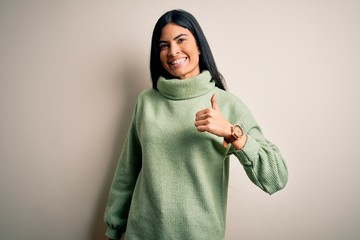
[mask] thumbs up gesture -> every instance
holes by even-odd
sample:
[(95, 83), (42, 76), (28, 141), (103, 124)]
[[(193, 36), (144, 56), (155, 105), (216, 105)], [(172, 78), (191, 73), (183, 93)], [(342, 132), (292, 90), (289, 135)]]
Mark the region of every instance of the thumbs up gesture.
[(232, 124), (230, 123), (224, 118), (216, 101), (216, 94), (213, 94), (210, 100), (211, 104), (211, 108), (204, 109), (199, 111), (196, 113), (195, 124), (196, 127), (199, 132), (205, 132), (205, 131), (216, 135), (220, 137), (226, 137), (231, 135), (231, 128)]

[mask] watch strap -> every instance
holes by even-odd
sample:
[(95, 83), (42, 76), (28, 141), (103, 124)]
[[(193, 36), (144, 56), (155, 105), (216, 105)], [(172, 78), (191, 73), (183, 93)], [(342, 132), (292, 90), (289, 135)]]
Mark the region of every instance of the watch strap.
[[(235, 141), (243, 136), (243, 130), (239, 124), (233, 124), (235, 125), (231, 126), (231, 135), (228, 137), (224, 137), (224, 141), (223, 144), (225, 148), (227, 148), (229, 144)], [(235, 131), (235, 127), (236, 127), (240, 128), (241, 132), (241, 133), (239, 136)]]

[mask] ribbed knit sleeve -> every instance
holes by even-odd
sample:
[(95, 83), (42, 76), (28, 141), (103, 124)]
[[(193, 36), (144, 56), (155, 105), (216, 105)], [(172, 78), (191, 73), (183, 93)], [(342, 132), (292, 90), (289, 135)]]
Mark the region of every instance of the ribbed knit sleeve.
[(231, 145), (229, 154), (234, 154), (243, 166), (250, 180), (267, 193), (272, 194), (284, 188), (288, 180), (288, 173), (286, 163), (281, 154), (277, 146), (272, 143), (265, 138), (260, 127), (250, 111), (239, 99), (237, 99), (238, 103), (232, 110), (232, 112), (236, 112), (237, 117), (232, 118), (232, 123), (236, 123), (240, 124), (247, 135), (247, 140), (243, 150), (236, 150)]
[(112, 183), (109, 195), (108, 204), (105, 211), (104, 219), (108, 227), (106, 235), (112, 239), (119, 239), (121, 235), (125, 230), (127, 224), (128, 214), (134, 189), (135, 185), (141, 166), (141, 149), (138, 136), (136, 120), (136, 107), (132, 120), (123, 148)]
[(234, 154), (243, 166), (250, 180), (267, 193), (272, 194), (284, 188), (288, 179), (287, 166), (280, 153), (278, 147), (265, 139), (259, 131), (258, 128), (253, 128), (247, 133), (248, 135), (247, 142), (242, 150), (234, 150)]

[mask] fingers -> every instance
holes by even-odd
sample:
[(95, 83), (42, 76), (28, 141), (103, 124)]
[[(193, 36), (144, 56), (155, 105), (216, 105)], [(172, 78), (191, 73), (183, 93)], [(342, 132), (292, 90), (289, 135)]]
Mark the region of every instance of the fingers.
[(210, 100), (211, 104), (211, 108), (209, 108), (201, 110), (196, 113), (196, 117), (200, 117), (200, 119), (205, 119), (203, 118), (211, 117), (212, 115), (213, 110), (215, 110), (220, 111), (220, 110), (216, 101), (216, 93), (214, 93), (211, 98)]
[(214, 93), (211, 98), (210, 100), (211, 104), (211, 108), (204, 109), (197, 112), (196, 115), (195, 121), (195, 125), (199, 131), (208, 131), (209, 126), (208, 126), (211, 122), (213, 118), (217, 115), (217, 110), (218, 112), (219, 108), (216, 101), (216, 94)]
[(216, 123), (218, 120), (219, 119), (217, 111), (211, 108), (210, 108), (199, 111), (196, 115), (195, 122), (194, 124), (197, 129), (199, 132), (203, 132), (208, 131), (206, 132), (211, 132), (211, 129), (218, 123)]
[(219, 108), (216, 101), (216, 93), (214, 93), (211, 98), (211, 104), (213, 109), (215, 110), (219, 110)]
[(194, 124), (198, 131), (201, 132), (210, 131), (211, 127), (211, 124), (213, 120), (212, 121), (211, 117), (201, 117), (201, 119), (197, 118)]
[(197, 121), (199, 120), (203, 120), (211, 117), (214, 114), (210, 111), (212, 111), (212, 109), (205, 109), (203, 110), (202, 110), (198, 112), (197, 112), (195, 116), (196, 116), (195, 120)]
[(201, 126), (196, 126), (197, 131), (202, 132), (209, 132), (210, 129), (209, 129), (208, 125), (199, 125)]

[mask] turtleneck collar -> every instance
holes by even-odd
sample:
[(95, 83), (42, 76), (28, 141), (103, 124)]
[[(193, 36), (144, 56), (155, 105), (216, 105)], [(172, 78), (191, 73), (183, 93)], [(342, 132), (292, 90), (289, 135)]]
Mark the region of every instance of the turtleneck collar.
[(215, 83), (211, 76), (210, 72), (205, 69), (202, 73), (197, 76), (190, 78), (181, 80), (176, 78), (172, 79), (167, 79), (161, 76), (159, 78), (157, 83), (157, 87), (160, 93), (166, 97), (170, 99), (177, 100), (193, 98), (200, 96), (207, 93), (215, 88)]

